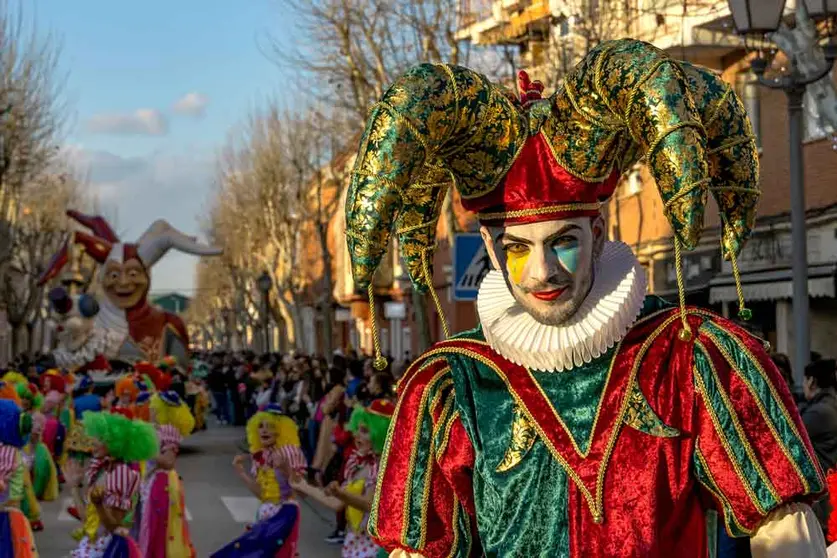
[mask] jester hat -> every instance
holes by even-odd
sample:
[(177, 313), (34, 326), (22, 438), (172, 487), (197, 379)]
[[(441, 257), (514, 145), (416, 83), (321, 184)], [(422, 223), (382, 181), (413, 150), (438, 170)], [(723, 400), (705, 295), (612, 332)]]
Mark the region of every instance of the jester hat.
[(372, 447), (374, 452), (379, 455), (383, 452), (388, 429), (394, 412), (394, 404), (388, 400), (382, 399), (376, 399), (367, 407), (357, 406), (352, 413), (349, 424), (348, 430), (355, 434), (360, 425), (364, 425), (369, 430)]
[(367, 289), (395, 231), (411, 282), (420, 293), (428, 290), (438, 220), (445, 193), (454, 184), (466, 209), (475, 212), (484, 225), (502, 225), (594, 215), (613, 192), (620, 176), (642, 158), (647, 164), (661, 194), (664, 213), (673, 229), (676, 247), (695, 248), (700, 238), (708, 192), (715, 196), (723, 221), (723, 253), (728, 258), (738, 253), (754, 227), (758, 179), (757, 146), (742, 101), (720, 77), (708, 69), (675, 60), (649, 43), (626, 39), (599, 43), (566, 77), (559, 89), (547, 99), (539, 99), (542, 86), (521, 75), (522, 99), (513, 99), (484, 76), (463, 67), (423, 64), (400, 77), (370, 112), (346, 200), (346, 232), (355, 285)]

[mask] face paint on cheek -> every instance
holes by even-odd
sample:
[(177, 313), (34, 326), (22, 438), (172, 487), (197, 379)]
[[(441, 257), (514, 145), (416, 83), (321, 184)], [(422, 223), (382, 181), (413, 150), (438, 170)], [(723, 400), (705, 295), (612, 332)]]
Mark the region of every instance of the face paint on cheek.
[(507, 252), (507, 268), (509, 272), (509, 275), (515, 284), (520, 284), (522, 281), (524, 271), (530, 254), (528, 250), (522, 253), (517, 253)]
[(574, 275), (577, 270), (580, 249), (578, 241), (574, 241), (555, 246), (552, 248), (561, 265), (570, 273)]

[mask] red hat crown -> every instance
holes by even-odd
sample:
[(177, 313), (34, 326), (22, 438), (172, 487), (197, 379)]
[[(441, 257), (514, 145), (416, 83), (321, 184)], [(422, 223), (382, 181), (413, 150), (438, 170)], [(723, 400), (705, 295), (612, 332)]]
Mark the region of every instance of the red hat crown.
[[(479, 197), (462, 200), (463, 207), (477, 214), (482, 224), (490, 226), (499, 226), (598, 215), (603, 201), (611, 196), (619, 180), (619, 172), (615, 171), (603, 181), (593, 182), (572, 174), (558, 163), (554, 149), (546, 135), (537, 130), (533, 130), (500, 184), (491, 191)], [(524, 70), (518, 73), (520, 101), (526, 111), (534, 108), (535, 104), (546, 104), (542, 97), (544, 86), (540, 81), (532, 81)]]

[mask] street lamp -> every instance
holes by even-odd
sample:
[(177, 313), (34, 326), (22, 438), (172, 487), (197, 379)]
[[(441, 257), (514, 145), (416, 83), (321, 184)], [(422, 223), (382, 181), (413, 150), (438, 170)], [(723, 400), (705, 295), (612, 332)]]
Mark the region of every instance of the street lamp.
[(270, 353), (270, 344), (268, 328), (269, 320), (269, 294), (272, 287), (272, 279), (266, 270), (257, 278), (257, 286), (262, 296), (263, 304), (263, 317), (264, 347), (264, 353)]
[[(814, 31), (813, 37), (808, 37), (807, 45), (802, 33), (789, 52), (783, 52), (787, 58), (787, 70), (777, 77), (766, 78), (765, 73), (771, 62), (760, 49), (750, 65), (760, 85), (785, 92), (788, 100), (789, 138), (790, 148), (790, 188), (792, 237), (793, 311), (795, 350), (793, 362), (796, 380), (801, 380), (810, 358), (810, 339), (806, 215), (804, 184), (803, 125), (803, 101), (807, 86), (820, 80), (829, 75), (837, 53), (837, 45), (832, 38), (830, 43), (821, 48), (822, 58), (813, 63), (800, 64), (800, 57), (820, 48), (816, 43), (823, 37), (817, 36), (825, 30), (825, 35), (831, 34), (834, 25), (811, 25), (809, 29)], [(729, 5), (738, 34), (748, 38), (768, 37), (779, 30), (786, 0), (729, 0)], [(837, 1), (828, 0), (799, 0), (797, 26), (804, 25), (804, 20), (809, 17), (817, 21), (832, 20), (837, 16)]]

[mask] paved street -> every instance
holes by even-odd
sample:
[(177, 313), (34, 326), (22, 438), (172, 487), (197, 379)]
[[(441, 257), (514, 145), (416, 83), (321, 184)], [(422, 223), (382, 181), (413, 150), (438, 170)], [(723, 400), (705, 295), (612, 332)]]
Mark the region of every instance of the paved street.
[[(193, 541), (196, 547), (198, 557), (206, 557), (241, 533), (245, 524), (253, 521), (258, 503), (233, 473), (231, 462), (244, 436), (243, 428), (211, 427), (207, 431), (194, 434), (184, 444), (178, 467), (185, 486), (187, 512)], [(78, 522), (64, 511), (66, 501), (43, 503), (43, 520), (47, 528), (36, 536), (41, 558), (57, 558), (67, 556), (75, 544), (69, 533), (78, 526)], [(333, 530), (333, 514), (303, 501), (302, 510), (300, 557), (305, 558), (329, 558), (341, 555), (339, 547), (328, 545), (322, 539)]]

